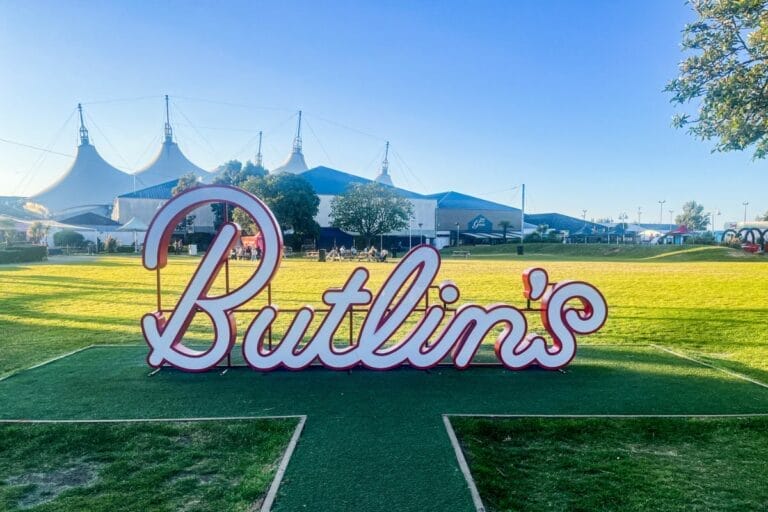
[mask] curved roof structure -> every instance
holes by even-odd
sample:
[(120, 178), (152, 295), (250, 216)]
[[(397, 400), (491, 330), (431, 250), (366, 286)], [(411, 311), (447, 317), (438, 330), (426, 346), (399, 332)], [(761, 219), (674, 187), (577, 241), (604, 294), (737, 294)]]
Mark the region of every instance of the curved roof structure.
[(177, 143), (173, 141), (173, 133), (169, 116), (169, 97), (165, 94), (166, 119), (164, 130), (164, 141), (159, 152), (151, 163), (142, 169), (135, 173), (138, 188), (145, 188), (177, 179), (186, 174), (192, 173), (201, 178), (211, 176), (208, 172), (189, 161), (179, 148)]
[(298, 123), (296, 135), (294, 139), (292, 151), (287, 160), (280, 166), (274, 169), (272, 173), (278, 174), (283, 172), (287, 172), (295, 174), (299, 174), (307, 170), (308, 170), (302, 151), (301, 126), (302, 112), (299, 110), (298, 117)]
[(374, 181), (389, 186), (394, 187), (391, 177), (388, 173), (388, 155), (389, 143), (387, 140), (386, 144), (385, 155), (383, 160), (381, 169), (380, 174), (376, 177)]
[(55, 183), (30, 198), (30, 201), (42, 205), (52, 214), (62, 213), (68, 210), (74, 213), (79, 210), (84, 210), (94, 206), (111, 205), (115, 197), (133, 189), (133, 176), (121, 171), (107, 163), (99, 154), (89, 140), (88, 132), (83, 123), (81, 110), (80, 144), (73, 164)]
[(178, 146), (170, 137), (167, 136), (161, 147), (159, 152), (151, 163), (141, 170), (135, 173), (137, 184), (137, 188), (144, 188), (177, 179), (186, 174), (191, 172), (197, 176), (204, 178), (211, 174), (199, 167), (187, 159)]

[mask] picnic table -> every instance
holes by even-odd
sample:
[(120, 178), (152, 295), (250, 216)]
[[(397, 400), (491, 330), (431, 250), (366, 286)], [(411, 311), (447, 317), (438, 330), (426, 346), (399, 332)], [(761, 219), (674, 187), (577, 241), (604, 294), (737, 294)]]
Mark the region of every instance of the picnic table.
[(457, 250), (452, 252), (452, 255), (458, 257), (464, 257), (465, 259), (470, 257), (471, 256), (471, 252), (466, 250)]

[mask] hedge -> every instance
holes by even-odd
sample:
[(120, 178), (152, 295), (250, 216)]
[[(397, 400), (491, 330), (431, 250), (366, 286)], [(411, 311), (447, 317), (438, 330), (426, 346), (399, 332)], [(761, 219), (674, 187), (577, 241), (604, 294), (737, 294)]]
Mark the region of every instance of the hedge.
[(13, 246), (0, 250), (0, 264), (34, 262), (43, 261), (47, 255), (46, 246), (30, 245), (28, 246)]

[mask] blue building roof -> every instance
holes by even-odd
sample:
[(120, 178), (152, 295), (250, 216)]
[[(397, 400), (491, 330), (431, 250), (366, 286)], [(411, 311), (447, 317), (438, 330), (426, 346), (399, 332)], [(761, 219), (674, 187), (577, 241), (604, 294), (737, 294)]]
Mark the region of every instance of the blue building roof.
[(515, 212), (521, 211), (519, 209), (509, 206), (452, 191), (449, 191), (425, 196), (437, 200), (437, 208), (454, 209), (485, 210)]
[(117, 197), (124, 198), (156, 199), (163, 200), (168, 200), (172, 198), (172, 192), (179, 180), (175, 178), (175, 180), (168, 181), (160, 184), (129, 193), (123, 194)]
[[(327, 167), (319, 166), (303, 172), (299, 174), (311, 184), (317, 194), (328, 195), (340, 195), (344, 193), (351, 184), (367, 184), (375, 181)], [(390, 187), (402, 197), (412, 199), (420, 199), (431, 198), (431, 196), (427, 196), (396, 187)]]
[(578, 218), (556, 213), (545, 213), (541, 214), (525, 214), (525, 222), (537, 225), (546, 225), (551, 229), (559, 231), (567, 231), (573, 234), (585, 229), (590, 229), (592, 233), (602, 233), (608, 231), (605, 226)]

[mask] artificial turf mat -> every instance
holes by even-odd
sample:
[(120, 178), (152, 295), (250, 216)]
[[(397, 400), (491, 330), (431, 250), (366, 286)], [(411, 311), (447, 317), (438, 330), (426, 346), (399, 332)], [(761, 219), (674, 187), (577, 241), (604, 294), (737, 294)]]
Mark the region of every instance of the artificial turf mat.
[(244, 416), (308, 414), (308, 420), (279, 492), (275, 510), (412, 510), (416, 511), (473, 510), (472, 501), (441, 420), (441, 414), (739, 414), (768, 412), (768, 389), (649, 347), (581, 347), (578, 356), (565, 372), (527, 371), (511, 372), (496, 368), (414, 370), (333, 372), (321, 369), (263, 374), (240, 368), (194, 375), (166, 369), (150, 377), (144, 361), (146, 347), (93, 348), (0, 382), (0, 418), (110, 418)]
[(453, 417), (452, 424), (460, 440), (484, 503), (489, 511), (553, 510), (584, 511), (726, 511), (765, 510), (768, 506), (768, 417), (730, 418), (518, 418), (513, 419)]
[(67, 512), (94, 511), (125, 512), (138, 510), (199, 512), (209, 510), (248, 511), (264, 497), (274, 476), (275, 470), (299, 420), (292, 418), (232, 421), (89, 423), (32, 423), (0, 425), (0, 509)]

